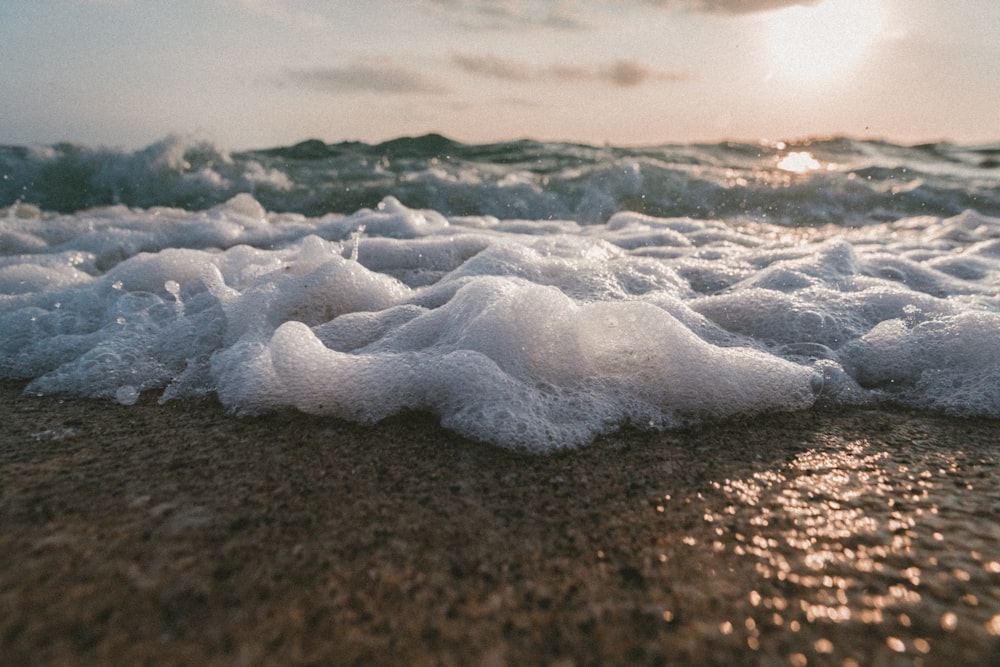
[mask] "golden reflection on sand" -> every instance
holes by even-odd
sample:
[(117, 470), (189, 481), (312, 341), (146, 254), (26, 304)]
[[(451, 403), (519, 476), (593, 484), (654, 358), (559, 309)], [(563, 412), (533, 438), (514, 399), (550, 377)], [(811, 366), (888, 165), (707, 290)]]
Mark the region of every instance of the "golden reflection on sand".
[[(910, 658), (901, 664), (923, 664), (934, 655), (935, 642), (945, 635), (963, 634), (965, 641), (983, 643), (1000, 634), (1000, 529), (993, 524), (985, 535), (982, 526), (964, 526), (976, 532), (969, 542), (948, 543), (942, 535), (955, 535), (955, 517), (968, 512), (966, 491), (973, 490), (970, 462), (961, 451), (917, 456), (876, 449), (864, 438), (849, 443), (808, 448), (781, 464), (744, 478), (713, 481), (708, 486), (722, 499), (699, 494), (712, 509), (705, 509), (701, 529), (709, 528), (711, 552), (751, 563), (759, 581), (748, 594), (748, 617), (722, 621), (721, 633), (743, 632), (747, 648), (756, 652), (767, 642), (771, 651), (784, 633), (812, 632), (811, 651), (787, 653), (788, 664), (865, 664), (865, 657), (852, 654), (851, 639), (865, 627), (883, 636), (885, 654)], [(997, 502), (995, 489), (983, 489), (983, 503)], [(684, 544), (695, 546), (705, 539), (689, 535), (681, 538)]]

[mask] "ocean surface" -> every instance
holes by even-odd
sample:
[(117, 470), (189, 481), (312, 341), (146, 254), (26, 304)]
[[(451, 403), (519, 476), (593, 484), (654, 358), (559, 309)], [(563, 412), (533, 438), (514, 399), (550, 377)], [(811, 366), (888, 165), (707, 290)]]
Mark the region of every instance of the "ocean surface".
[(623, 426), (658, 429), (767, 411), (807, 410), (816, 405), (892, 403), (958, 415), (1000, 417), (1000, 145), (965, 146), (942, 143), (913, 146), (838, 138), (795, 142), (729, 143), (632, 148), (524, 141), (471, 146), (432, 134), (377, 144), (307, 142), (265, 150), (227, 152), (206, 141), (172, 136), (136, 152), (75, 146), (0, 146), (0, 379), (29, 380), (29, 393), (102, 397), (130, 405), (145, 391), (157, 391), (161, 401), (210, 395), (240, 415), (289, 408), (369, 423), (406, 410), (433, 411), (445, 426), (476, 440), (537, 451), (576, 447)]

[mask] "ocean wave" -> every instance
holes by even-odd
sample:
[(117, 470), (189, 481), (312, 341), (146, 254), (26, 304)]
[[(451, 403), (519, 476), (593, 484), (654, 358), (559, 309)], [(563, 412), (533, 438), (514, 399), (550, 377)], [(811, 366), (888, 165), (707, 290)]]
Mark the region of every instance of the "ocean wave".
[[(602, 147), (526, 140), (483, 145), (465, 144), (435, 134), (371, 144), (348, 142), (328, 144), (313, 139), (291, 146), (231, 153), (203, 140), (174, 135), (135, 152), (73, 145), (0, 147), (0, 207), (20, 202), (63, 214), (111, 204), (147, 208), (157, 206), (202, 210), (221, 204), (239, 193), (251, 193), (267, 210), (317, 216), (374, 207), (387, 196), (445, 214), (535, 220), (567, 219), (586, 224), (601, 224), (618, 211), (630, 210), (661, 217), (742, 218), (793, 226), (828, 224), (856, 226), (922, 215), (952, 216), (970, 208), (988, 215), (1000, 215), (1000, 177), (997, 146), (958, 146), (943, 143), (913, 146), (838, 138), (795, 142), (737, 143), (643, 147)], [(803, 168), (788, 167), (788, 157), (807, 154), (811, 161)]]

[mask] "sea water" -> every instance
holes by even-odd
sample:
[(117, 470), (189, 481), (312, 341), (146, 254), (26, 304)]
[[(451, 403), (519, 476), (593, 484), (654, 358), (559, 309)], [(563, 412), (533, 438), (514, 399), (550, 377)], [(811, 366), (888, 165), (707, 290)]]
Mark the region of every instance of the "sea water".
[(536, 451), (575, 447), (622, 426), (659, 429), (765, 411), (802, 410), (821, 404), (893, 403), (958, 415), (1000, 416), (1000, 146), (900, 145), (848, 139), (621, 148), (523, 141), (473, 146), (432, 135), (377, 144), (304, 142), (290, 147), (231, 153), (203, 141), (172, 137), (135, 152), (70, 145), (0, 148), (0, 378), (25, 381), (28, 393), (102, 397), (129, 405), (151, 390), (163, 401), (210, 395), (240, 415), (290, 408), (367, 423), (407, 410), (433, 411), (445, 426), (473, 439)]

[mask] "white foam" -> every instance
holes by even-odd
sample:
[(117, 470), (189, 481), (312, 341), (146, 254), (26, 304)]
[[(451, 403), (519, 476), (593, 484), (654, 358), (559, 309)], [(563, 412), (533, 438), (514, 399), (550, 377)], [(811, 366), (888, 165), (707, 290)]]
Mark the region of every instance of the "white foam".
[(9, 215), (0, 219), (0, 233), (13, 240), (0, 258), (0, 377), (32, 379), (27, 391), (103, 397), (132, 404), (144, 390), (162, 390), (162, 399), (214, 394), (232, 410), (250, 414), (282, 407), (370, 422), (406, 410), (431, 410), (447, 426), (474, 439), (539, 451), (578, 446), (626, 423), (652, 429), (767, 410), (799, 410), (820, 401), (849, 403), (888, 400), (962, 414), (1000, 416), (1000, 220), (972, 213), (948, 219), (918, 218), (856, 230), (824, 228), (796, 232), (764, 225), (618, 213), (605, 226), (450, 216), (408, 208), (393, 198), (345, 217), (270, 213), (245, 193), (206, 211), (110, 207), (68, 215)]
[[(482, 278), (463, 287), (447, 305), (411, 318), (378, 341), (349, 353), (329, 349), (305, 324), (290, 321), (278, 328), (268, 346), (276, 384), (297, 408), (305, 411), (370, 422), (407, 408), (436, 411), (449, 426), (466, 435), (499, 444), (545, 450), (582, 444), (609, 428), (626, 423), (661, 426), (757, 410), (805, 408), (812, 404), (817, 377), (811, 370), (750, 349), (719, 349), (701, 340), (664, 311), (652, 305), (634, 302), (579, 305), (555, 289), (496, 278)], [(260, 376), (255, 373), (253, 383), (259, 386)]]

